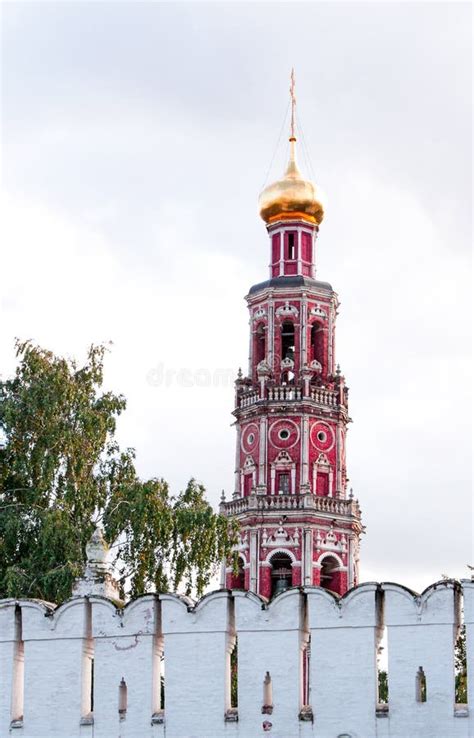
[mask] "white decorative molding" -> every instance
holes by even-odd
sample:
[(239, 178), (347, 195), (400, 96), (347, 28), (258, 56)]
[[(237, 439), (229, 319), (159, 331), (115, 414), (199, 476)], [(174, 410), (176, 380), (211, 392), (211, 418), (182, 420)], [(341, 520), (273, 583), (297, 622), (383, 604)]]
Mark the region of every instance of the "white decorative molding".
[[(347, 538), (343, 533), (339, 539), (333, 529), (331, 528), (327, 531), (323, 531), (317, 530), (314, 543), (314, 549), (334, 553), (335, 558), (339, 561), (341, 566), (343, 566), (342, 560), (337, 556), (336, 552), (345, 553), (347, 552)], [(319, 560), (320, 562), (322, 557), (321, 556)]]
[(325, 318), (327, 317), (327, 313), (323, 310), (319, 304), (309, 309), (309, 316), (314, 316), (320, 318)]
[(285, 554), (289, 556), (291, 560), (293, 565), (297, 564), (297, 560), (295, 555), (290, 549), (285, 547), (281, 545), (272, 549), (267, 555), (263, 563), (271, 565), (271, 558), (275, 556), (276, 554), (280, 553)]
[(294, 366), (294, 362), (291, 358), (287, 357), (281, 361), (281, 368), (283, 371), (287, 371), (293, 370)]
[(291, 316), (298, 317), (299, 313), (298, 309), (294, 306), (290, 304), (288, 300), (286, 300), (284, 305), (277, 308), (275, 312), (277, 316), (282, 317), (293, 317)]
[(294, 464), (293, 460), (289, 453), (285, 450), (282, 450), (274, 460), (273, 465), (281, 467), (282, 466), (286, 466)]
[(318, 373), (322, 373), (322, 365), (319, 361), (315, 359), (310, 362), (309, 368), (314, 371)]
[(267, 311), (265, 307), (259, 306), (254, 312), (252, 317), (253, 321), (257, 321), (266, 318), (267, 314)]
[(255, 462), (251, 455), (247, 455), (246, 459), (242, 468), (243, 473), (247, 473), (255, 470), (256, 466)]
[(271, 373), (271, 368), (269, 364), (264, 360), (263, 360), (258, 363), (257, 368), (257, 373), (259, 376), (264, 375), (270, 375)]

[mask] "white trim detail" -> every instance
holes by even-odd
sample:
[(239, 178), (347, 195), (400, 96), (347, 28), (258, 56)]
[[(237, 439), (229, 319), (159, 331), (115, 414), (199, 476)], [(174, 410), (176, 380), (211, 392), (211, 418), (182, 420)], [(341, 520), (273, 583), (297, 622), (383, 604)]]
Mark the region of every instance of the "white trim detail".
[(285, 554), (289, 556), (293, 564), (297, 563), (301, 564), (301, 562), (297, 562), (296, 556), (291, 550), (284, 548), (275, 548), (271, 550), (262, 563), (265, 563), (271, 565), (271, 558), (275, 556), (276, 554), (281, 553)]

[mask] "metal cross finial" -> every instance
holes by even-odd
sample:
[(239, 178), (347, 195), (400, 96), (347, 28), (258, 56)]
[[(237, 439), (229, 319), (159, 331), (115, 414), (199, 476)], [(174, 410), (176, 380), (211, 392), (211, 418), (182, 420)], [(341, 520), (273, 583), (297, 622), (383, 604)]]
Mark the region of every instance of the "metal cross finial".
[(294, 68), (292, 68), (291, 73), (290, 93), (291, 103), (291, 119), (290, 140), (295, 138), (295, 110), (296, 106), (295, 85), (295, 81)]

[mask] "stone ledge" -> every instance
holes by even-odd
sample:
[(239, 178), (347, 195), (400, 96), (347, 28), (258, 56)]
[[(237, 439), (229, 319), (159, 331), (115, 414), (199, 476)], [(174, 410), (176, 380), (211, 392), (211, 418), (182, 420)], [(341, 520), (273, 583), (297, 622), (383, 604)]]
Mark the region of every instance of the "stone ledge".
[(153, 714), (151, 718), (151, 723), (152, 725), (159, 724), (164, 724), (165, 720), (165, 714), (164, 710), (161, 710), (154, 713)]
[(225, 712), (224, 719), (225, 722), (238, 722), (238, 708), (230, 708)]
[(314, 720), (314, 716), (313, 711), (311, 706), (307, 705), (306, 705), (301, 708), (301, 709), (298, 716), (300, 721), (307, 722), (313, 722)]

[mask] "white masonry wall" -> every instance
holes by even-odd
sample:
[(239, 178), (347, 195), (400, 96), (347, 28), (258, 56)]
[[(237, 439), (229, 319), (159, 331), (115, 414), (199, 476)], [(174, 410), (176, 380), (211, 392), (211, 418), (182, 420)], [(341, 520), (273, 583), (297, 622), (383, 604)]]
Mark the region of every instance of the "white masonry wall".
[[(179, 738), (353, 738), (466, 738), (474, 735), (474, 725), (467, 705), (454, 705), (454, 645), (463, 606), (467, 633), (469, 701), (474, 702), (474, 583), (444, 581), (433, 585), (420, 596), (397, 584), (362, 584), (339, 600), (319, 587), (292, 588), (268, 603), (251, 592), (221, 590), (207, 595), (196, 604), (176, 595), (146, 595), (120, 608), (112, 601), (96, 595), (73, 598), (59, 607), (36, 601), (0, 600), (0, 735), (30, 738)], [(378, 706), (376, 653), (384, 627), (387, 633), (389, 700), (388, 709)], [(236, 643), (238, 658), (238, 706), (231, 704), (230, 655)], [(309, 705), (303, 706), (303, 648), (310, 647)], [(426, 676), (427, 702), (416, 701), (416, 674), (421, 665)], [(270, 672), (271, 703), (263, 714), (265, 673)], [(164, 705), (161, 698), (161, 677), (165, 677)]]

